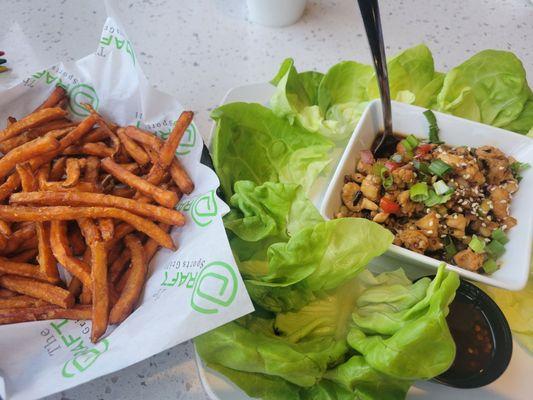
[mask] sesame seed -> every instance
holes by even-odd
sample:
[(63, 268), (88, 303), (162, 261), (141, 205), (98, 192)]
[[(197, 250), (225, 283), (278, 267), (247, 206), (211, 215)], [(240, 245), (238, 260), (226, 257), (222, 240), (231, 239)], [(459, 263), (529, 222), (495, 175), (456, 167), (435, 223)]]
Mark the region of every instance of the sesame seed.
[(500, 171), (505, 170), (505, 167), (501, 166), (498, 168)]
[(486, 227), (486, 223), (483, 222), (481, 225), (482, 227)]
[(503, 199), (505, 200), (500, 200), (499, 203), (503, 204), (507, 203), (507, 200)]
[(463, 176), (465, 179), (469, 179), (470, 178), (470, 174), (466, 174)]
[(461, 207), (459, 207), (457, 208), (459, 212), (463, 212), (463, 208)]
[(436, 213), (436, 217), (439, 218), (443, 217), (439, 214), (437, 213)]
[(429, 230), (426, 232), (430, 235), (433, 234), (433, 230)]
[(428, 225), (430, 226), (430, 227), (434, 225), (434, 222), (433, 221), (429, 221)]
[(505, 224), (503, 225), (502, 226), (503, 231), (504, 230), (507, 229), (507, 225)]

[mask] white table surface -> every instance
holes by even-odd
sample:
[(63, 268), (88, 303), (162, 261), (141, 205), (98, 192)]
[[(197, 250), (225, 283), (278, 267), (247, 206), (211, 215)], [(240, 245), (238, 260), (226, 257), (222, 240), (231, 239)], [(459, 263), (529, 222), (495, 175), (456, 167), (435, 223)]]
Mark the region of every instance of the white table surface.
[[(149, 80), (154, 86), (175, 96), (187, 107), (195, 111), (196, 121), (203, 136), (207, 139), (210, 129), (209, 113), (230, 88), (243, 84), (267, 81), (272, 78), (284, 57), (293, 57), (299, 70), (312, 69), (323, 70), (340, 60), (353, 59), (370, 62), (362, 25), (355, 7), (355, 0), (320, 0), (310, 1), (303, 19), (293, 26), (281, 29), (273, 29), (257, 26), (246, 20), (245, 0), (119, 0), (117, 9)], [(523, 62), (532, 86), (533, 77), (533, 5), (527, 0), (381, 0), (381, 7), (387, 51), (391, 55), (404, 48), (423, 42), (432, 49), (437, 69), (446, 70), (484, 48), (512, 50)], [(95, 49), (106, 14), (103, 2), (84, 0), (0, 0), (0, 17), (2, 24), (0, 43), (9, 43), (8, 39), (22, 32), (29, 38), (36, 54), (3, 46), (14, 73), (22, 77), (59, 60), (68, 61), (78, 59)], [(48, 398), (48, 400), (110, 399), (206, 399), (196, 371), (191, 343), (186, 343), (125, 369)]]

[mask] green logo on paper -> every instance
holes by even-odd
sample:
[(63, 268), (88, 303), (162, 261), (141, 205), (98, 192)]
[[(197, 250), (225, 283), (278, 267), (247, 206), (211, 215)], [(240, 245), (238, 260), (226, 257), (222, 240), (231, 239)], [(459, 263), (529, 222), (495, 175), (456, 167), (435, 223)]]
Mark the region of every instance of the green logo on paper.
[(97, 345), (90, 349), (84, 351), (78, 354), (72, 359), (66, 362), (63, 367), (62, 372), (62, 376), (66, 378), (70, 378), (74, 377), (78, 373), (82, 373), (94, 364), (99, 357), (108, 350), (109, 346), (109, 341), (106, 339), (102, 339)]
[(96, 110), (98, 109), (99, 101), (98, 97), (94, 88), (86, 84), (79, 84), (70, 88), (69, 95), (70, 100), (69, 102), (69, 106), (72, 112), (77, 115), (82, 117), (87, 115), (90, 113), (82, 105), (86, 103), (89, 104)]
[[(197, 138), (197, 130), (193, 123), (187, 129), (176, 151), (176, 155), (184, 155), (189, 154), (196, 144)], [(167, 129), (165, 130), (157, 130), (156, 134), (164, 140), (166, 140), (171, 133), (171, 129)]]
[(176, 152), (179, 155), (184, 155), (188, 154), (195, 145), (197, 140), (197, 131), (195, 125), (191, 124), (187, 129), (182, 139)]
[(217, 261), (211, 263), (204, 267), (196, 281), (191, 299), (191, 307), (196, 311), (205, 314), (215, 314), (219, 312), (220, 308), (228, 307), (234, 300), (236, 296), (238, 285), (237, 277), (232, 267), (224, 262)]
[(129, 40), (119, 38), (118, 36), (110, 35), (107, 37), (101, 37), (100, 44), (104, 47), (113, 47), (120, 51), (124, 51), (130, 56), (133, 63), (135, 66), (135, 55), (133, 49)]
[(177, 207), (177, 210), (190, 213), (192, 219), (198, 226), (203, 227), (208, 226), (218, 214), (218, 206), (214, 190), (213, 190), (193, 200), (182, 201)]

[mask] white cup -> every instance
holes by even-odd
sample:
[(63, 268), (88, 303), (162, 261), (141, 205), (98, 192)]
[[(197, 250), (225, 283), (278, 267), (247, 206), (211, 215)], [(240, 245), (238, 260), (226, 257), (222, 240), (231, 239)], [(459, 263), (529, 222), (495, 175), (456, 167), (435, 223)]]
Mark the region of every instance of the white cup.
[(261, 25), (272, 27), (282, 27), (291, 25), (298, 21), (303, 14), (307, 1), (308, 0), (247, 0), (248, 13), (250, 20)]

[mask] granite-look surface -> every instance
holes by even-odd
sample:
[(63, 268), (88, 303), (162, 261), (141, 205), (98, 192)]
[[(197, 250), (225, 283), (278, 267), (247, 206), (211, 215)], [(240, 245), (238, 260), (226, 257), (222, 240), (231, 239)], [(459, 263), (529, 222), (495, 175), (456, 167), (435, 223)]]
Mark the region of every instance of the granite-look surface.
[[(245, 0), (124, 0), (117, 3), (118, 11), (149, 81), (156, 87), (177, 97), (185, 106), (196, 112), (196, 121), (203, 136), (207, 137), (211, 127), (208, 115), (230, 88), (249, 83), (264, 82), (272, 78), (284, 57), (293, 57), (299, 70), (314, 69), (323, 71), (339, 60), (353, 59), (369, 63), (370, 58), (361, 21), (353, 0), (311, 0), (304, 16), (296, 25), (276, 30), (255, 25), (246, 20)], [(437, 69), (446, 70), (485, 48), (511, 50), (522, 59), (531, 83), (533, 78), (533, 5), (527, 0), (383, 0), (380, 3), (388, 55), (392, 55), (401, 49), (423, 42), (432, 49)], [(56, 61), (73, 61), (95, 50), (106, 15), (103, 2), (72, 0), (1, 0), (0, 11), (3, 27), (0, 38), (15, 74), (22, 77)], [(195, 367), (192, 344), (185, 343), (126, 369), (48, 398), (50, 400), (77, 399), (206, 399)], [(10, 38), (19, 36), (22, 31), (31, 42), (16, 49), (9, 48)]]

